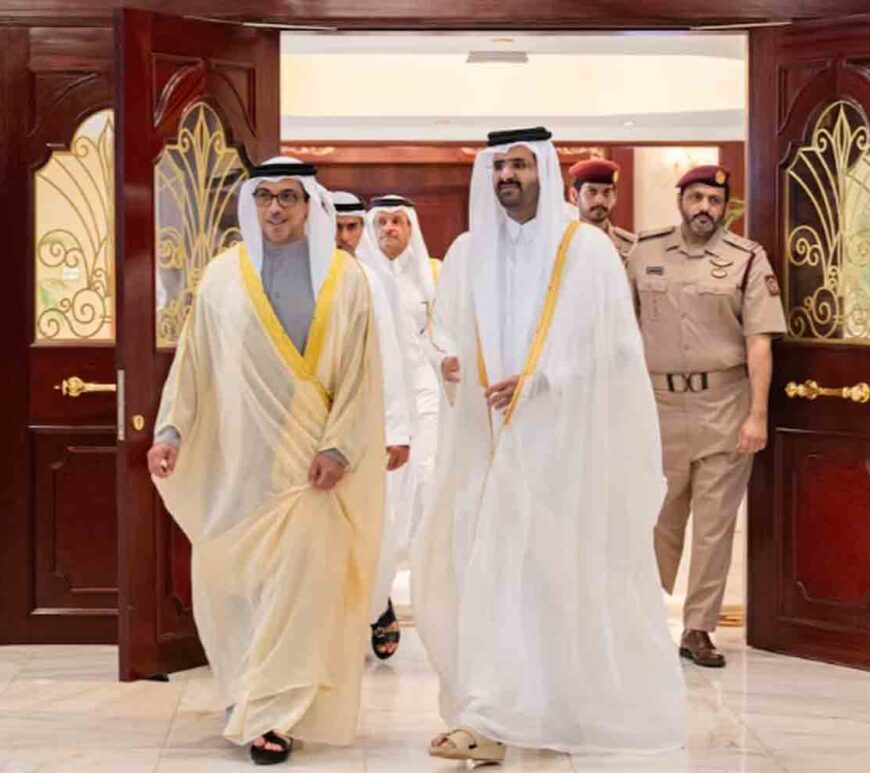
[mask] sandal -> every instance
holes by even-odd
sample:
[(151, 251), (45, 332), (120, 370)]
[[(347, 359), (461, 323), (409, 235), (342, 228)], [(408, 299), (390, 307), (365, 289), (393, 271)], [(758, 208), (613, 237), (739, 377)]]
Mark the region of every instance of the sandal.
[(430, 746), (429, 751), (430, 756), (454, 760), (469, 760), (475, 762), (500, 763), (505, 759), (505, 745), (481, 736), (469, 728), (462, 727), (436, 737)]
[[(388, 630), (389, 627), (397, 624), (397, 620), (391, 600), (388, 600), (388, 605), (387, 609), (376, 622), (371, 626), (372, 630), (371, 641), (372, 648), (376, 657), (381, 660), (386, 660), (393, 656), (398, 649), (398, 645), (401, 638), (401, 630)], [(384, 651), (384, 647), (395, 643), (396, 647), (391, 651)]]
[(272, 765), (282, 763), (288, 759), (293, 749), (293, 738), (287, 739), (280, 736), (272, 730), (262, 735), (266, 743), (280, 746), (281, 750), (269, 750), (264, 747), (251, 746), (250, 751), (253, 762), (257, 765)]

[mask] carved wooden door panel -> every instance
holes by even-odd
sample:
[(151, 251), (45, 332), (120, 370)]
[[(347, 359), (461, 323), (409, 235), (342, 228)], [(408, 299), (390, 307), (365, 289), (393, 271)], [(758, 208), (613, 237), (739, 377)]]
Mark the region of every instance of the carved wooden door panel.
[(0, 28), (0, 137), (3, 191), (2, 224), (4, 244), (0, 374), (0, 429), (5, 452), (0, 481), (0, 642), (57, 643), (115, 642), (117, 629), (115, 446), (116, 400), (113, 390), (115, 379), (114, 139), (112, 29), (30, 28)]
[(870, 17), (842, 22), (814, 23), (752, 33), (750, 51), (750, 234), (769, 249), (779, 276), (789, 333), (776, 347), (771, 402), (771, 447), (758, 460), (750, 489), (748, 642), (754, 646), (870, 668)]
[(126, 9), (117, 15), (119, 171), (118, 206), (118, 237), (121, 259), (118, 368), (124, 387), (118, 454), (120, 617), (120, 668), (122, 680), (163, 674), (203, 663), (190, 605), (190, 555), (188, 543), (163, 508), (147, 472), (146, 459), (161, 391), (179, 334), (204, 267), (211, 258), (238, 237), (235, 196), (249, 166), (279, 153), (278, 34), (233, 25), (204, 22)]

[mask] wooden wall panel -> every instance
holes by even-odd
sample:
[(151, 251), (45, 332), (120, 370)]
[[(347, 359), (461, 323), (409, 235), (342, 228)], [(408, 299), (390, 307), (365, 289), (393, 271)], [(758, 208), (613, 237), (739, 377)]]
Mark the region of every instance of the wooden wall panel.
[[(300, 143), (282, 142), (282, 153), (318, 164), (318, 178), (329, 190), (348, 190), (367, 199), (385, 193), (397, 193), (415, 200), (427, 243), (433, 256), (443, 256), (453, 239), (468, 226), (467, 212), (471, 170), (476, 153), (484, 146), (478, 142), (337, 142)], [(639, 143), (556, 143), (566, 190), (570, 183), (569, 168), (577, 161), (594, 156), (611, 158), (621, 165), (618, 203), (612, 220), (615, 224), (629, 230), (634, 228), (634, 149)], [(744, 142), (718, 143), (722, 159), (733, 171), (732, 194), (738, 198), (744, 198)], [(677, 143), (657, 142), (644, 145), (708, 145), (712, 143)]]
[(318, 174), (319, 181), (330, 190), (349, 190), (368, 200), (378, 195), (394, 193), (406, 196), (414, 200), (428, 248), (432, 257), (443, 257), (455, 237), (467, 229), (468, 188), (470, 181), (470, 165), (424, 164), (420, 165), (387, 163), (388, 153), (382, 164), (361, 164), (321, 163)]

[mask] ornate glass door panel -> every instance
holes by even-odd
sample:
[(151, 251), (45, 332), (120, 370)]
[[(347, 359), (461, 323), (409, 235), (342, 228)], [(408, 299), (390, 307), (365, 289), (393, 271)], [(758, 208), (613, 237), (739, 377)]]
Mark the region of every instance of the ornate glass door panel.
[(765, 244), (780, 276), (789, 334), (775, 345), (770, 411), (770, 448), (758, 458), (750, 489), (748, 639), (751, 645), (870, 668), (870, 574), (865, 560), (870, 537), (870, 255), (870, 18), (864, 21), (814, 23), (751, 33), (750, 146), (751, 170), (750, 235)]
[(190, 547), (162, 506), (148, 474), (145, 459), (162, 388), (182, 326), (207, 262), (239, 236), (235, 221), (235, 194), (249, 162), (278, 154), (278, 34), (127, 9), (119, 15), (119, 97), (118, 136), (122, 174), (117, 212), (121, 266), (118, 327), (119, 355), (126, 382), (118, 476), (121, 616), (119, 632), (121, 678), (132, 679), (190, 667), (203, 661), (190, 608)]
[(823, 109), (809, 126), (811, 130), (805, 144), (798, 147), (786, 170), (785, 238), (786, 304), (790, 338), (870, 345), (870, 127), (864, 108), (850, 101), (838, 100)]
[(34, 210), (36, 222), (35, 245), (35, 343), (64, 343), (88, 341), (114, 345), (114, 142), (114, 115), (112, 110), (102, 110), (86, 118), (78, 127), (68, 150), (53, 150), (46, 164), (35, 172)]
[(228, 146), (224, 127), (216, 111), (205, 102), (197, 102), (186, 110), (181, 120), (177, 142), (167, 145), (155, 167), (155, 238), (157, 246), (156, 267), (156, 334), (158, 348), (174, 348), (193, 301), (196, 287), (211, 259), (241, 238), (236, 216), (237, 192), (248, 173), (239, 150)]

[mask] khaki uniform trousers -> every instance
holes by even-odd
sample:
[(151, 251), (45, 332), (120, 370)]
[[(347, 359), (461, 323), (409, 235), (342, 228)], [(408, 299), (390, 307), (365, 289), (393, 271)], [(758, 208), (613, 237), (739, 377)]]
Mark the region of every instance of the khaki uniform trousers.
[(686, 528), (690, 512), (694, 515), (688, 589), (683, 613), (685, 630), (715, 631), (722, 604), (732, 553), (733, 536), (739, 507), (746, 490), (752, 467), (752, 456), (736, 453), (740, 430), (748, 414), (750, 402), (749, 381), (744, 378), (736, 383), (719, 385), (702, 392), (683, 392), (655, 391), (661, 428), (665, 475), (667, 479), (668, 491), (655, 528), (654, 542), (661, 582), (667, 592), (672, 593), (683, 551)]

